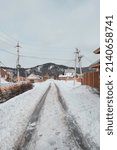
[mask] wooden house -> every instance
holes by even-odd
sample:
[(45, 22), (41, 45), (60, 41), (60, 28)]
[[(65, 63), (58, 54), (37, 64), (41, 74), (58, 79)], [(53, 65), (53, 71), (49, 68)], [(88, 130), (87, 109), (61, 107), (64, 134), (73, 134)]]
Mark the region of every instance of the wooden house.
[(40, 82), (44, 81), (43, 80), (43, 78), (41, 76), (33, 74), (30, 74), (27, 78), (27, 80), (33, 83)]
[[(94, 71), (84, 73), (83, 75), (82, 84), (91, 86), (92, 87), (97, 88), (99, 91), (100, 87), (100, 59), (96, 61), (89, 66), (90, 68), (94, 68)], [(100, 48), (97, 49), (93, 51), (95, 54), (100, 54)]]

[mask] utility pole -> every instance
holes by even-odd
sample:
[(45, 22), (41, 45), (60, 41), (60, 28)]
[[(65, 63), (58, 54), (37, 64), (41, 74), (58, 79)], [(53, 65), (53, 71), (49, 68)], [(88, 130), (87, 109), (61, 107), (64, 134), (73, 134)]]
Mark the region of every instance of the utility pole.
[(77, 69), (78, 57), (78, 49), (76, 49), (75, 54), (75, 66), (74, 70), (75, 68), (74, 77), (74, 84), (75, 86), (76, 75)]
[(20, 49), (19, 41), (16, 46), (17, 50), (17, 56), (16, 65), (17, 73), (17, 77), (18, 83), (20, 80), (20, 69), (21, 67), (19, 63), (20, 56), (19, 53), (19, 47)]
[(80, 49), (78, 52), (78, 61), (80, 72), (81, 77), (82, 75), (82, 69), (81, 64), (81, 60), (83, 56), (81, 55), (80, 54)]
[(76, 76), (77, 69), (78, 57), (78, 49), (76, 49), (75, 54), (75, 78)]
[[(77, 47), (76, 49), (75, 54), (75, 77), (76, 79), (77, 71), (77, 63), (79, 65), (80, 73), (80, 77), (82, 77), (82, 71), (81, 64), (81, 60), (83, 56), (80, 55), (80, 49), (79, 51)], [(75, 78), (74, 80), (74, 86), (75, 84)]]

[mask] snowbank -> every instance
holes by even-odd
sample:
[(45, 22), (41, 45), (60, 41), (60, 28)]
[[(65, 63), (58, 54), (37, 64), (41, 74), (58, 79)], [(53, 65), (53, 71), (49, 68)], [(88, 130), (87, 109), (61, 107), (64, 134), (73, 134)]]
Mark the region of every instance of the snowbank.
[(39, 101), (42, 96), (46, 90), (49, 84), (49, 82), (46, 82), (42, 83), (37, 83), (33, 89), (11, 99), (5, 103), (1, 104), (0, 105), (0, 150), (13, 150), (16, 145), (13, 144), (17, 144), (18, 140), (20, 140), (21, 136), (23, 133), (26, 127), (30, 117), (32, 113), (35, 108), (36, 105)]
[(60, 90), (61, 93), (64, 98), (69, 110), (70, 114), (72, 114), (75, 118), (85, 137), (88, 141), (93, 142), (97, 145), (99, 146), (100, 144), (100, 104), (99, 95), (96, 94), (90, 87), (82, 85), (78, 82), (75, 83), (75, 85), (74, 85), (74, 81), (56, 81), (56, 84), (59, 86)]
[(99, 143), (100, 121), (99, 122), (100, 114), (100, 110), (99, 95), (95, 94), (92, 90), (92, 89), (86, 86), (81, 85), (80, 83), (76, 82), (74, 87), (74, 81), (60, 81), (48, 80), (48, 81), (41, 83), (35, 83), (33, 89), (13, 98), (8, 101), (4, 103), (0, 104), (0, 150), (10, 150), (15, 149), (15, 147), (18, 143), (18, 141), (20, 141), (22, 135), (26, 127), (30, 117), (35, 108), (35, 107), (48, 87), (50, 83), (54, 82), (59, 86), (61, 94), (62, 94), (68, 107), (68, 112), (74, 116), (85, 137), (86, 140), (96, 143), (99, 147)]
[(10, 82), (8, 82), (3, 78), (0, 79), (1, 80), (0, 84), (2, 85), (3, 84), (8, 84)]

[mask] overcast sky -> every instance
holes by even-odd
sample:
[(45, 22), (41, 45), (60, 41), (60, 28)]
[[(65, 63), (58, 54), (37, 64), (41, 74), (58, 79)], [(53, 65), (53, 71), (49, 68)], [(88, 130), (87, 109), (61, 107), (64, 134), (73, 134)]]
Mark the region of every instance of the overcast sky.
[(21, 55), (30, 56), (36, 56), (35, 58), (25, 57), (20, 57), (20, 63), (22, 67), (30, 67), (41, 64), (45, 63), (50, 62), (72, 66), (74, 65), (74, 54), (75, 48), (79, 48), (83, 56), (82, 61), (82, 66), (87, 66), (96, 61), (100, 57), (93, 53), (94, 50), (100, 46), (99, 38), (100, 12), (100, 7), (99, 0), (0, 0), (0, 59), (6, 66), (15, 67), (16, 65), (16, 50), (15, 46), (19, 40), (21, 46), (20, 53)]

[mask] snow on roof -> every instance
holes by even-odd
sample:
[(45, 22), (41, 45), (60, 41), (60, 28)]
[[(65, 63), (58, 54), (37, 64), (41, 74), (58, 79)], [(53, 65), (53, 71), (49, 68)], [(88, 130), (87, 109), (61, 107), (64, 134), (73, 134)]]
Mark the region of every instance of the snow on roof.
[(59, 77), (73, 77), (74, 75), (70, 73), (68, 73), (64, 75), (59, 75)]
[(65, 69), (65, 73), (74, 73), (74, 69), (72, 69), (68, 68), (70, 69)]
[(96, 48), (98, 49), (94, 50), (95, 55), (96, 54), (100, 54), (100, 48)]
[(29, 79), (40, 79), (40, 76), (39, 75), (31, 74), (26, 78)]
[(59, 75), (59, 77), (65, 77), (65, 75)]

